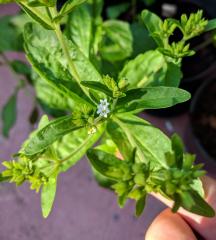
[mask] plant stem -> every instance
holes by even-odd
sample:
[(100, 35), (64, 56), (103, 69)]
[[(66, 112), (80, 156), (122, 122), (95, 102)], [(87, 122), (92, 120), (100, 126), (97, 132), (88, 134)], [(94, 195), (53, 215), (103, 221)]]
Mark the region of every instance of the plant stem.
[(75, 150), (67, 156), (60, 161), (61, 163), (61, 164), (67, 161), (74, 155), (80, 151), (82, 147), (84, 147), (88, 142), (92, 136), (90, 134), (83, 143)]
[(99, 121), (104, 117), (101, 116), (97, 117), (94, 121), (93, 125), (97, 125), (99, 122)]
[(65, 58), (66, 56), (68, 62), (69, 68), (73, 77), (75, 78), (78, 83), (81, 81), (81, 80), (74, 64), (71, 58), (69, 50), (64, 38), (64, 37), (60, 29), (60, 26), (58, 25), (56, 25), (55, 32), (61, 46), (65, 55)]
[[(60, 28), (60, 24), (58, 23), (54, 23), (55, 32), (60, 44), (66, 58), (68, 63), (70, 73), (75, 79), (79, 85), (80, 87), (87, 96), (89, 96), (89, 94), (87, 90), (80, 84), (81, 80), (75, 65), (71, 57), (69, 49), (64, 37)], [(55, 8), (56, 7), (52, 8), (54, 14), (57, 15), (57, 12)], [(49, 11), (50, 15), (52, 14)]]
[(115, 98), (113, 101), (112, 108), (112, 110), (113, 112), (118, 101), (118, 98)]
[[(87, 144), (90, 139), (91, 139), (92, 135), (89, 135), (81, 145), (75, 150), (74, 151), (64, 158), (60, 160), (61, 164), (68, 160), (75, 154), (80, 151), (81, 148)], [(100, 117), (97, 117), (94, 121), (93, 125), (96, 126), (97, 126), (100, 121), (103, 117), (99, 116)]]

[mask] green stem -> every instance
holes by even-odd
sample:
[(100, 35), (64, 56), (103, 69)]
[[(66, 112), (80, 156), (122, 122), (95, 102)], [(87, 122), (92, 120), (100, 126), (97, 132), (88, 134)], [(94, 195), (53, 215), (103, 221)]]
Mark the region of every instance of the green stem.
[(68, 62), (69, 68), (72, 75), (76, 80), (79, 83), (81, 80), (74, 64), (71, 58), (69, 50), (64, 38), (64, 37), (60, 29), (60, 26), (56, 24), (55, 31), (57, 37), (63, 50), (63, 51)]
[[(83, 149), (81, 148), (86, 145), (92, 136), (90, 134), (83, 143), (75, 150), (63, 159), (59, 161), (61, 162), (61, 164), (68, 160), (75, 154), (81, 150), (79, 149)], [(93, 125), (95, 126), (99, 124), (100, 120), (104, 117), (98, 116), (100, 117), (97, 117), (94, 121)]]
[[(89, 95), (89, 94), (87, 90), (80, 84), (81, 80), (80, 76), (79, 75), (75, 65), (71, 57), (69, 49), (61, 30), (60, 27), (59, 23), (54, 23), (55, 32), (60, 44), (66, 58), (68, 63), (70, 73), (75, 79), (83, 91), (88, 97)], [(57, 14), (57, 12), (55, 8), (56, 7), (52, 8), (54, 15), (55, 17)]]
[(100, 116), (98, 117), (94, 120), (94, 121), (93, 125), (97, 125), (101, 119), (104, 119), (102, 118), (104, 117)]
[(115, 98), (113, 101), (112, 107), (112, 111), (114, 111), (115, 108), (118, 101), (118, 98)]
[(90, 134), (85, 141), (75, 150), (67, 156), (60, 161), (61, 163), (61, 164), (67, 161), (74, 155), (79, 152), (82, 148), (83, 147), (86, 145), (92, 136)]

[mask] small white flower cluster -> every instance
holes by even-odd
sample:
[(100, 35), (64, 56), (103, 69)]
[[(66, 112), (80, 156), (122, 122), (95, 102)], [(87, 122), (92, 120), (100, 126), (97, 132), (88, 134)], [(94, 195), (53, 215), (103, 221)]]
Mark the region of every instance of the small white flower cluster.
[(97, 107), (97, 114), (99, 114), (99, 116), (106, 118), (107, 118), (107, 117), (110, 112), (108, 105), (109, 107), (109, 101), (108, 103), (107, 99), (102, 99), (104, 100), (100, 100), (100, 103)]

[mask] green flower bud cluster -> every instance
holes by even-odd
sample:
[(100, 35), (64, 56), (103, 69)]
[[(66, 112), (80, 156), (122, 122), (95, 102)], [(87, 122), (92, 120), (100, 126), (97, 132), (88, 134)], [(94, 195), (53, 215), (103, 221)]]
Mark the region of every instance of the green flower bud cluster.
[[(113, 177), (122, 179), (112, 186), (113, 190), (114, 189), (118, 196), (118, 202), (120, 207), (124, 207), (125, 204), (128, 198), (135, 200), (138, 204), (141, 199), (143, 199), (143, 210), (144, 208), (146, 193), (152, 191), (152, 190), (154, 186), (151, 182), (149, 177), (150, 175), (150, 167), (143, 163), (135, 163), (127, 162), (127, 164), (125, 164), (121, 165), (118, 169), (114, 168), (111, 167), (108, 174)], [(135, 215), (139, 215), (143, 212), (142, 211), (140, 213)]]
[[(193, 185), (196, 179), (201, 176), (205, 175), (205, 171), (200, 169), (204, 166), (202, 164), (194, 165), (193, 164), (195, 157), (189, 154), (184, 154), (183, 162), (181, 167), (179, 169), (177, 166), (175, 157), (177, 156), (173, 153), (167, 153), (167, 162), (170, 168), (162, 168), (158, 170), (151, 168), (149, 164), (141, 163), (133, 163), (125, 161), (124, 163), (117, 168), (111, 166), (107, 172), (110, 177), (114, 178), (119, 179), (112, 187), (118, 195), (118, 200), (120, 207), (124, 207), (127, 199), (132, 199), (136, 201), (136, 210), (142, 203), (143, 205), (141, 209), (144, 209), (145, 200), (147, 193), (158, 192), (167, 197), (175, 200), (178, 205), (174, 204), (173, 211), (177, 211), (180, 206), (184, 206), (184, 201), (181, 197), (187, 195), (186, 202), (188, 201), (191, 192), (193, 192)], [(140, 215), (143, 211), (135, 211)], [(173, 161), (170, 161), (171, 157)], [(191, 200), (194, 204), (196, 203)]]
[(26, 181), (30, 183), (31, 187), (29, 187), (33, 190), (37, 190), (35, 191), (38, 192), (43, 184), (46, 184), (48, 180), (48, 177), (37, 168), (31, 160), (25, 157), (19, 157), (21, 158), (17, 161), (14, 160), (9, 162), (7, 161), (3, 162), (3, 165), (7, 168), (1, 174), (3, 178), (8, 178), (10, 182), (14, 182), (18, 186), (22, 184)]
[(159, 49), (163, 54), (168, 56), (172, 56), (172, 58), (177, 59), (182, 58), (187, 56), (191, 56), (195, 54), (195, 52), (194, 51), (189, 49), (190, 48), (190, 44), (185, 44), (185, 42), (181, 41), (179, 42), (174, 42), (171, 44), (166, 47), (168, 48), (161, 48)]
[(181, 28), (183, 35), (184, 33), (184, 39), (187, 40), (199, 35), (203, 32), (208, 22), (208, 21), (203, 18), (203, 12), (204, 11), (200, 10), (196, 13), (194, 13), (190, 14), (189, 19), (186, 14), (184, 14), (181, 16), (180, 25), (180, 30)]
[[(190, 50), (190, 45), (186, 42), (189, 40), (203, 33), (208, 22), (208, 21), (203, 18), (203, 11), (201, 10), (196, 13), (192, 13), (189, 17), (185, 14), (182, 15), (180, 20), (177, 20), (169, 18), (160, 23), (160, 31), (156, 32), (155, 32), (151, 35), (156, 38), (161, 44), (160, 43), (159, 50), (165, 55), (171, 57), (175, 59), (180, 59), (187, 56), (191, 56), (195, 54), (194, 50)], [(170, 42), (170, 38), (173, 34), (177, 27), (182, 33), (182, 39), (179, 41)]]
[(6, 170), (2, 172), (2, 176), (10, 178), (10, 182), (14, 182), (18, 185), (21, 185), (29, 176), (33, 174), (34, 170), (33, 169), (32, 163), (30, 160), (29, 162), (27, 158), (23, 158), (18, 161), (13, 160), (9, 162), (7, 161), (5, 161), (1, 164), (7, 168)]
[(189, 169), (185, 168), (180, 169), (175, 167), (175, 168), (164, 169), (156, 172), (152, 174), (152, 179), (164, 179), (157, 182), (161, 185), (160, 186), (162, 191), (167, 195), (171, 197), (172, 196), (176, 193), (178, 193), (182, 191), (185, 191), (190, 190), (194, 180), (206, 174), (205, 170), (201, 170), (202, 166), (201, 164), (197, 164), (199, 165), (195, 165)]
[(35, 174), (30, 175), (28, 178), (28, 180), (31, 185), (31, 190), (35, 190), (36, 192), (40, 192), (39, 191), (42, 186), (42, 185), (46, 185), (48, 182), (48, 177), (37, 169), (36, 169), (34, 173)]
[(160, 25), (161, 33), (159, 34), (162, 34), (164, 39), (166, 39), (170, 37), (173, 33), (176, 28), (177, 25), (175, 21), (177, 20), (169, 19), (165, 19), (164, 21), (160, 23)]

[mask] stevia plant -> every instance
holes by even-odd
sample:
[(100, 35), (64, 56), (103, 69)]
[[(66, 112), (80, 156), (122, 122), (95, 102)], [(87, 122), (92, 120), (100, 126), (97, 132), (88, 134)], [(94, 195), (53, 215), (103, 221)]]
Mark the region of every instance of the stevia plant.
[[(195, 156), (185, 152), (183, 143), (179, 136), (174, 134), (170, 139), (158, 129), (137, 115), (147, 109), (157, 109), (170, 107), (190, 99), (190, 94), (178, 86), (182, 77), (181, 68), (182, 58), (195, 54), (188, 41), (206, 31), (213, 30), (216, 26), (216, 20), (208, 21), (202, 17), (202, 10), (189, 16), (183, 15), (180, 20), (171, 19), (161, 20), (158, 16), (144, 9), (135, 28), (141, 31), (148, 32), (150, 36), (145, 36), (142, 44), (145, 45), (145, 39), (151, 39), (151, 47), (143, 52), (136, 48), (136, 44), (143, 39), (136, 39), (133, 31), (135, 26), (119, 20), (103, 20), (101, 16), (103, 0), (67, 0), (63, 6), (57, 7), (56, 0), (18, 0), (17, 3), (30, 17), (23, 30), (24, 47), (26, 56), (32, 67), (31, 78), (36, 90), (37, 97), (51, 107), (64, 111), (64, 115), (58, 118), (50, 120), (45, 114), (39, 122), (38, 127), (23, 144), (19, 152), (14, 155), (12, 160), (2, 162), (6, 169), (0, 175), (1, 181), (8, 181), (20, 185), (26, 182), (30, 183), (30, 188), (41, 192), (41, 203), (43, 216), (48, 217), (54, 201), (59, 174), (71, 169), (86, 153), (92, 167), (95, 177), (100, 184), (114, 190), (117, 194), (119, 206), (123, 207), (128, 199), (134, 199), (136, 203), (136, 215), (140, 216), (143, 211), (147, 194), (154, 192), (161, 194), (174, 202), (172, 210), (176, 212), (181, 206), (191, 212), (208, 217), (213, 217), (215, 213), (204, 199), (204, 194), (201, 182), (199, 178), (205, 174), (202, 164), (194, 164)], [(176, 42), (169, 40), (177, 28), (182, 34), (182, 39)]]

